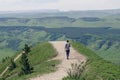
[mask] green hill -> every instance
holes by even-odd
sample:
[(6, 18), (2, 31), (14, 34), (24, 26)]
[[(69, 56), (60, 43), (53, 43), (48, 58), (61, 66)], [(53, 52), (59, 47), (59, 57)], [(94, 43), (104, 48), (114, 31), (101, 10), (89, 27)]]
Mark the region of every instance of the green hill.
[[(28, 59), (30, 63), (30, 64), (34, 69), (33, 73), (30, 74), (25, 76), (26, 75), (22, 76), (18, 76), (18, 72), (19, 73), (21, 69), (21, 65), (19, 61), (20, 61), (20, 58), (15, 62), (17, 66), (18, 67), (11, 71), (8, 70), (2, 77), (6, 79), (7, 80), (23, 80), (28, 79), (28, 78), (37, 76), (39, 73), (39, 75), (44, 73), (48, 73), (56, 70), (56, 68), (51, 65), (55, 65), (59, 64), (59, 61), (57, 60), (52, 60), (48, 61), (48, 59), (52, 59), (51, 58), (56, 56), (57, 54), (56, 50), (54, 49), (52, 45), (46, 42), (42, 43), (40, 43), (36, 45), (31, 48), (31, 51), (28, 55)], [(2, 72), (10, 62), (9, 59), (11, 58), (7, 59), (6, 60), (6, 61), (2, 63), (0, 63), (1, 67), (0, 65), (0, 72)]]
[[(30, 62), (30, 65), (34, 67), (34, 72), (30, 74), (26, 75), (20, 77), (17, 75), (20, 70), (20, 66), (21, 66), (19, 62), (20, 59), (19, 58), (16, 62), (17, 66), (17, 68), (16, 68), (12, 71), (7, 71), (4, 75), (3, 77), (7, 79), (5, 80), (25, 80), (31, 77), (34, 77), (38, 75), (39, 74), (48, 73), (52, 71), (54, 71), (57, 69), (52, 66), (54, 63), (55, 65), (59, 64), (59, 61), (54, 60), (48, 61), (48, 59), (50, 59), (55, 56), (56, 56), (56, 52), (54, 48), (53, 48), (51, 44), (44, 42), (45, 43), (40, 43), (36, 45), (31, 48), (31, 52), (28, 54), (28, 58)], [(102, 80), (100, 79), (105, 80), (119, 80), (120, 78), (120, 66), (117, 65), (103, 59), (96, 55), (96, 53), (95, 53), (89, 49), (88, 49), (84, 46), (76, 42), (72, 42), (72, 46), (79, 52), (86, 56), (88, 59), (88, 63), (87, 61), (85, 69), (81, 77), (85, 79), (83, 80)], [(7, 60), (11, 59), (9, 57), (5, 62), (0, 64), (1, 65), (0, 70), (1, 73), (4, 69), (10, 62)], [(66, 80), (74, 80), (76, 79), (71, 79), (68, 77), (63, 79)]]
[[(88, 58), (88, 62), (87, 63), (84, 71), (81, 77), (82, 79), (79, 80), (120, 80), (120, 75), (119, 77), (120, 73), (120, 66), (114, 64), (108, 61), (104, 60), (98, 56), (92, 51), (88, 49), (84, 46), (78, 43), (75, 42), (71, 44), (73, 45), (73, 46), (76, 50), (84, 55)], [(74, 80), (76, 79), (72, 79), (68, 77), (63, 80)]]

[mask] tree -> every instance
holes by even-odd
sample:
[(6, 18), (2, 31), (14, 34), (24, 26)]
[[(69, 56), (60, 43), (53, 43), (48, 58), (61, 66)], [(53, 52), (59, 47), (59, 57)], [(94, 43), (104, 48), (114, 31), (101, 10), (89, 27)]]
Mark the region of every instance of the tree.
[(3, 64), (5, 62), (5, 58), (3, 58), (2, 61)]
[(28, 54), (30, 52), (30, 48), (27, 43), (26, 45), (25, 43), (24, 49), (22, 50), (26, 51), (24, 52)]
[(3, 63), (11, 57), (8, 57), (10, 56), (6, 57), (2, 59), (2, 63)]
[(22, 53), (21, 61), (20, 62), (22, 65), (21, 71), (19, 75), (29, 74), (33, 72), (33, 67), (30, 66), (29, 61), (27, 57), (27, 54), (26, 53)]
[(16, 65), (13, 59), (11, 59), (11, 63), (9, 67), (9, 69), (10, 71), (16, 68)]

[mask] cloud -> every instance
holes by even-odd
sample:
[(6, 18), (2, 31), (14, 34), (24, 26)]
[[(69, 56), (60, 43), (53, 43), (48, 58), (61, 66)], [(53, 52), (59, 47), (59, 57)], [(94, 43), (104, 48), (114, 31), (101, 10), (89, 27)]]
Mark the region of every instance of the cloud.
[[(12, 10), (23, 10), (36, 9), (43, 9), (41, 8), (45, 9), (43, 8), (49, 8), (49, 4), (51, 7), (51, 3), (52, 4), (55, 2), (59, 0), (0, 0), (0, 11), (10, 10), (14, 11)], [(48, 6), (47, 7), (47, 5), (48, 5)]]
[(58, 1), (50, 3), (48, 3), (41, 5), (43, 8), (52, 8), (50, 9), (54, 8), (52, 9), (57, 8), (58, 9), (67, 11), (68, 10), (89, 10), (104, 9), (109, 9), (120, 8), (120, 0), (58, 0)]
[(73, 0), (75, 1), (71, 0), (59, 0), (59, 8), (62, 10), (74, 10), (72, 9), (77, 10), (90, 10), (93, 9), (91, 10), (102, 9), (107, 9), (120, 8), (120, 0)]
[(23, 10), (38, 9), (57, 9), (66, 11), (71, 10), (89, 10), (104, 9), (109, 9), (120, 8), (120, 0), (0, 0), (0, 9), (1, 11), (10, 10)]

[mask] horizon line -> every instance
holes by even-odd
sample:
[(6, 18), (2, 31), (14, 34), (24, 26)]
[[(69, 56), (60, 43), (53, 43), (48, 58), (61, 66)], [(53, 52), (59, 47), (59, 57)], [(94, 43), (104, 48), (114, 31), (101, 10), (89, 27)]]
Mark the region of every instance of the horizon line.
[(44, 10), (48, 11), (46, 10), (50, 10), (53, 11), (51, 10), (58, 12), (56, 11), (60, 12), (64, 12), (75, 11), (95, 11), (108, 10), (116, 10), (120, 9), (120, 8), (113, 8), (111, 9), (94, 9), (82, 10), (66, 10), (54, 9), (32, 9), (20, 10), (0, 10), (0, 12), (15, 12), (20, 11), (18, 12), (23, 11), (23, 12), (26, 11), (41, 11), (42, 12), (43, 11), (44, 13)]

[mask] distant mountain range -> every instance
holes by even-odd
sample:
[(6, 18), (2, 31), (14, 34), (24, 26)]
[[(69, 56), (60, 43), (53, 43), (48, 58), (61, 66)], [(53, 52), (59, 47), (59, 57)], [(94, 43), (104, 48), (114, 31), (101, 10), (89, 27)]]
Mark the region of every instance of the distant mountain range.
[(39, 10), (23, 10), (11, 11), (0, 11), (0, 14), (5, 14), (14, 13), (12, 14), (17, 13), (34, 13), (32, 12), (37, 13), (50, 13), (61, 12), (59, 10), (55, 9), (43, 9)]
[[(105, 59), (115, 63), (119, 65), (120, 59), (120, 13), (120, 9), (114, 9), (112, 10), (99, 10), (79, 11), (69, 11), (65, 12), (57, 10), (34, 10), (26, 11), (0, 12), (0, 54), (4, 55), (1, 59), (5, 56), (8, 56), (6, 52), (8, 52), (8, 54), (12, 54), (14, 51), (19, 50), (20, 50), (22, 46), (26, 43), (33, 45), (40, 41), (59, 40), (64, 40), (68, 39), (68, 38), (84, 44), (84, 45), (88, 47), (94, 51), (100, 56)], [(5, 52), (6, 54), (6, 55), (4, 54)]]
[(0, 11), (0, 17), (19, 17), (17, 18), (22, 17), (33, 17), (31, 18), (35, 17), (33, 18), (38, 17), (44, 17), (48, 16), (46, 17), (55, 16), (62, 16), (75, 17), (75, 18), (80, 17), (99, 17), (97, 16), (101, 17), (105, 16), (114, 15), (120, 14), (120, 9), (116, 9), (106, 10), (93, 10), (79, 11), (61, 11), (54, 9), (48, 10), (50, 9), (44, 9), (46, 10), (42, 9), (44, 10), (33, 10), (19, 11)]

